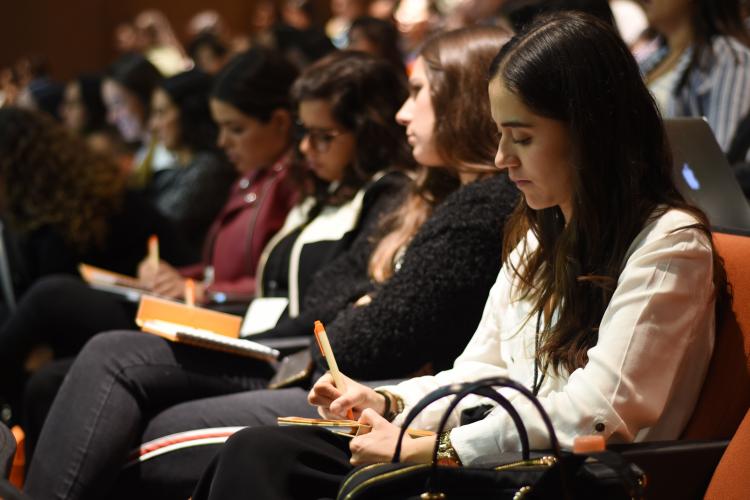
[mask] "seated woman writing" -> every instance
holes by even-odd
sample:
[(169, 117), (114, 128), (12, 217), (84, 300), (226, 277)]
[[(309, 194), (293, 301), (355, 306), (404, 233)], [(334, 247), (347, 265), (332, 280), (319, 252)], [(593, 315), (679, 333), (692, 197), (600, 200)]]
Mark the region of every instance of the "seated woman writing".
[[(672, 184), (670, 154), (656, 107), (624, 42), (611, 28), (584, 14), (564, 13), (540, 19), (501, 49), (491, 67), (489, 89), (492, 115), (501, 135), (494, 163), (520, 188), (524, 198), (507, 224), (503, 266), (488, 297), (482, 319), (470, 343), (451, 369), (374, 390), (347, 377), (343, 390), (334, 386), (330, 375), (322, 376), (308, 396), (323, 417), (343, 418), (349, 409), (360, 422), (373, 426), (370, 433), (350, 439), (322, 430), (303, 428), (255, 427), (234, 434), (199, 484), (193, 499), (253, 498), (334, 498), (341, 479), (356, 465), (391, 460), (403, 414), (431, 390), (444, 385), (498, 375), (510, 377), (532, 388), (551, 418), (563, 446), (570, 446), (576, 435), (599, 434), (610, 442), (676, 438), (688, 420), (705, 376), (713, 344), (716, 300), (724, 298), (725, 276), (703, 214), (686, 203)], [(521, 448), (510, 417), (499, 407), (477, 422), (458, 426), (458, 415), (471, 403), (462, 401), (449, 421), (452, 429), (444, 435), (405, 439), (401, 457), (404, 461), (429, 462), (436, 439), (441, 439), (441, 459), (463, 465), (502, 460), (503, 453)], [(550, 447), (545, 430), (532, 404), (513, 399), (534, 448)], [(449, 401), (430, 406), (412, 425), (434, 430)]]

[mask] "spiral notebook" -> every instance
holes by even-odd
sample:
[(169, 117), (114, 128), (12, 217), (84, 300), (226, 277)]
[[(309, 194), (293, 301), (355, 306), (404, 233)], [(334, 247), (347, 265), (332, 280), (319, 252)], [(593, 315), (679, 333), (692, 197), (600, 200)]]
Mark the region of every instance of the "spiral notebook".
[(145, 295), (141, 299), (135, 321), (142, 331), (160, 336), (169, 340), (269, 361), (276, 361), (280, 355), (279, 351), (259, 343), (238, 338), (242, 317)]
[(90, 265), (81, 263), (79, 266), (79, 272), (82, 278), (88, 283), (91, 288), (117, 295), (129, 302), (138, 302), (143, 294), (154, 294), (144, 287), (143, 287), (137, 279), (133, 277), (117, 273)]

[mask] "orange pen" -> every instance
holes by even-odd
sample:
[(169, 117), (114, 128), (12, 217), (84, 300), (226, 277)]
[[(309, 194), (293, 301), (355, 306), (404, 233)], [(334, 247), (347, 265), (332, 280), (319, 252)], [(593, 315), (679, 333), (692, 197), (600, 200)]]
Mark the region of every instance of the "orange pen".
[[(325, 358), (334, 381), (334, 384), (342, 393), (345, 389), (345, 383), (342, 375), (339, 370), (332, 350), (324, 327), (322, 322), (315, 320), (314, 333), (323, 357)], [(352, 420), (354, 419), (352, 410), (350, 408), (347, 412), (347, 418)]]
[(159, 253), (159, 243), (158, 236), (154, 235), (151, 235), (148, 240), (148, 257), (151, 264), (155, 270), (158, 269), (159, 262), (160, 258)]
[(186, 279), (185, 282), (184, 296), (185, 302), (187, 306), (192, 307), (195, 305), (195, 283), (193, 279)]

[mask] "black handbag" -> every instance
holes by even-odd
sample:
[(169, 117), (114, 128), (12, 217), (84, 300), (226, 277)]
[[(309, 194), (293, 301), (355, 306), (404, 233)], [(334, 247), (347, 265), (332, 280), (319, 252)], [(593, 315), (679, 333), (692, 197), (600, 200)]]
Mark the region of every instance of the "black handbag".
[[(645, 474), (636, 466), (626, 462), (619, 454), (609, 451), (587, 454), (575, 454), (561, 451), (551, 420), (537, 399), (528, 389), (514, 381), (503, 377), (494, 377), (473, 382), (442, 387), (427, 395), (408, 414), (403, 424), (396, 449), (391, 463), (373, 464), (357, 468), (346, 477), (338, 494), (338, 500), (393, 499), (415, 499), (426, 500), (449, 499), (545, 499), (549, 498), (602, 499), (643, 499), (646, 480)], [(510, 462), (467, 467), (449, 467), (437, 465), (437, 443), (434, 450), (431, 464), (399, 463), (401, 444), (407, 428), (421, 411), (436, 400), (453, 395), (453, 399), (439, 423), (438, 432), (442, 432), (451, 413), (460, 401), (471, 393), (491, 399), (508, 412), (518, 431), (522, 451), (518, 454), (508, 454)], [(544, 453), (531, 452), (527, 432), (522, 420), (510, 401), (494, 389), (498, 387), (506, 387), (516, 390), (531, 401), (540, 413), (548, 432), (552, 450)]]

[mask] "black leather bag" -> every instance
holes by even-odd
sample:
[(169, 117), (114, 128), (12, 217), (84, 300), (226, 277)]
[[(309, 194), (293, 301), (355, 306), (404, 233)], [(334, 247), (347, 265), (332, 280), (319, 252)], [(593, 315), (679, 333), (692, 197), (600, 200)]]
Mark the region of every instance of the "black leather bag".
[[(562, 452), (549, 417), (533, 394), (523, 386), (507, 378), (494, 377), (474, 382), (443, 387), (427, 395), (409, 413), (404, 421), (396, 450), (391, 463), (368, 465), (356, 469), (349, 474), (343, 483), (338, 495), (338, 500), (393, 499), (514, 499), (557, 499), (561, 498), (590, 499), (644, 499), (645, 475), (638, 467), (625, 461), (620, 455), (608, 451), (584, 455)], [(431, 464), (399, 463), (401, 445), (406, 429), (421, 411), (436, 400), (453, 395), (453, 400), (439, 423), (439, 432), (444, 429), (449, 416), (460, 400), (470, 394), (476, 394), (493, 400), (509, 413), (518, 431), (522, 452), (508, 463), (495, 464), (479, 467), (447, 467), (436, 465), (437, 445), (434, 450)], [(506, 387), (514, 389), (530, 400), (539, 411), (547, 429), (552, 448), (548, 453), (531, 453), (526, 429), (520, 416), (508, 399), (496, 391), (496, 387)]]

